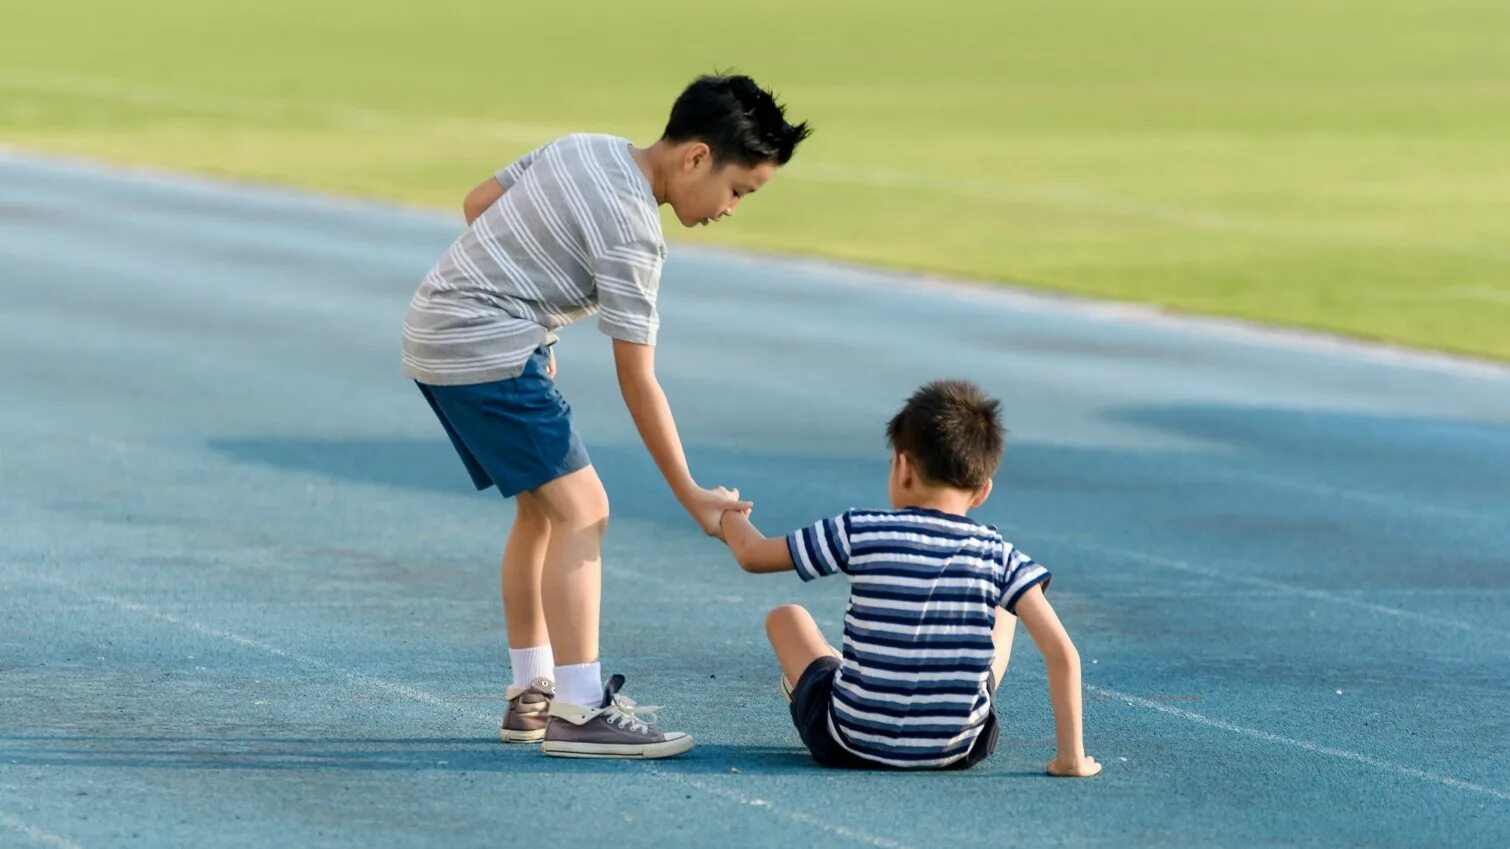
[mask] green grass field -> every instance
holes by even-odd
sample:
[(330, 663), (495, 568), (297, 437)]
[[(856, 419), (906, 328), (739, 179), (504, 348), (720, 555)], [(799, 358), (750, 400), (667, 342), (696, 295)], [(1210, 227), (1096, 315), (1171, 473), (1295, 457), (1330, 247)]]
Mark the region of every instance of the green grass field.
[(653, 140), (678, 89), (698, 72), (734, 66), (781, 90), (795, 115), (819, 127), (790, 168), (730, 223), (679, 238), (927, 270), (1510, 359), (1510, 4), (1500, 0), (1293, 0), (1021, 2), (668, 2), (559, 4), (148, 0), (140, 3), (7, 1), (0, 15), (0, 142), (27, 148), (455, 208), (468, 187), (514, 156), (562, 131), (600, 130)]

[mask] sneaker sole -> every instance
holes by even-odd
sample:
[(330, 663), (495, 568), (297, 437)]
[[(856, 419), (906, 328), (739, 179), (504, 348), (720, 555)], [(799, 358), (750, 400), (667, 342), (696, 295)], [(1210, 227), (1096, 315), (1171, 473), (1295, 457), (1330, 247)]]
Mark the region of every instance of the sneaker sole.
[(545, 738), (545, 729), (540, 729), (532, 731), (525, 731), (500, 729), (500, 740), (504, 743), (539, 743)]
[(694, 745), (693, 739), (689, 736), (656, 744), (631, 745), (577, 743), (546, 740), (542, 745), (542, 751), (548, 756), (575, 758), (617, 759), (656, 759), (676, 756), (692, 749)]

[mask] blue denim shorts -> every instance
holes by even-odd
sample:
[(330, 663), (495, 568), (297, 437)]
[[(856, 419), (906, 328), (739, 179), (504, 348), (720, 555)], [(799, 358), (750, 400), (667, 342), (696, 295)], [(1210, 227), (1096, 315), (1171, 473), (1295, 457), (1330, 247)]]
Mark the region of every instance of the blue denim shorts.
[(442, 424), (478, 491), (495, 485), (503, 496), (510, 497), (534, 489), (591, 464), (586, 449), (572, 425), (571, 408), (547, 373), (550, 351), (543, 347), (536, 350), (518, 377), (487, 383), (451, 386), (416, 383)]

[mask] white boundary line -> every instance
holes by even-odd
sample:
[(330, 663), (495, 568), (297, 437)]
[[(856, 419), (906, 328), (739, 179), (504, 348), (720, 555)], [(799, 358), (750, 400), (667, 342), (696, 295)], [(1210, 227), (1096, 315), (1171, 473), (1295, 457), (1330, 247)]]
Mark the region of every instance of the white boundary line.
[[(1403, 365), (1458, 372), (1493, 379), (1510, 379), (1510, 369), (1498, 364), (1299, 331), (1272, 329), (1231, 320), (1172, 315), (1137, 304), (1081, 303), (1076, 299), (1019, 291), (1000, 291), (945, 278), (908, 276), (817, 260), (786, 260), (820, 265), (872, 277), (901, 277), (926, 286), (942, 286), (1019, 302), (1026, 300), (1040, 309), (1147, 323), (1163, 323), (1196, 330), (1357, 355)], [(31, 82), (22, 87), (79, 94), (158, 107), (217, 114), (268, 115), (270, 110), (299, 111), (294, 107), (242, 100), (230, 101), (142, 87), (108, 89), (92, 81), (54, 79), (49, 83)], [(1354, 753), (1238, 726), (1120, 692), (1087, 686), (1091, 690), (1213, 727), (1352, 761), (1449, 786), (1510, 800), (1510, 793)], [(1377, 605), (1351, 598), (1262, 579), (1236, 576), (1166, 557), (1132, 552), (1071, 537), (1060, 537), (1067, 542), (1215, 578), (1255, 585), (1460, 629), (1509, 636), (1509, 632)], [(101, 601), (305, 664), (326, 665), (315, 658), (289, 653), (264, 643), (113, 597), (98, 597)], [(560, 132), (536, 125), (440, 120), (450, 130), (530, 142)], [(809, 179), (899, 187), (929, 178), (913, 174), (856, 172), (815, 165)], [(1227, 227), (1233, 222), (1176, 209), (1132, 207), (1122, 211), (1123, 204), (1107, 201), (1104, 210), (1199, 226)], [(413, 122), (381, 111), (331, 107), (321, 113), (336, 122), (365, 126), (381, 126)], [(1082, 193), (1008, 187), (1016, 198), (1060, 202), (1078, 206), (1105, 202)], [(444, 707), (455, 705), (430, 693), (346, 671), (352, 681)], [(342, 203), (335, 198), (271, 191), (276, 195), (372, 212), (383, 204)], [(793, 818), (880, 846), (900, 845), (801, 816)], [(734, 255), (747, 261), (768, 262), (775, 258), (700, 246), (695, 252)], [(763, 800), (750, 800), (686, 781), (690, 785), (751, 805), (778, 810)], [(179, 176), (178, 182), (205, 188), (217, 182)], [(1348, 492), (1359, 497), (1383, 498), (1372, 493)], [(90, 170), (118, 171), (105, 166), (89, 165)], [(21, 154), (17, 159), (50, 159)], [(148, 170), (149, 178), (161, 180), (162, 176)]]
[(1379, 770), (1488, 796), (1510, 802), (1510, 792), (1391, 762), (1347, 750), (1331, 747), (1242, 726), (1111, 689), (1087, 684), (1085, 690), (1112, 698), (1231, 733), (1359, 763)]
[(1038, 531), (1016, 526), (1009, 526), (1015, 537), (1020, 530), (1020, 537), (1055, 541), (1113, 557), (1164, 567), (1217, 580), (1231, 582), (1358, 608), (1376, 613), (1469, 632), (1510, 638), (1510, 631), (1373, 603), (1349, 596), (1291, 584), (1280, 581), (1227, 572), (1171, 557), (1143, 552), (1103, 543), (1086, 537)]
[[(1168, 568), (1216, 580), (1259, 588), (1283, 595), (1296, 595), (1384, 614), (1394, 618), (1412, 620), (1468, 632), (1510, 637), (1510, 631), (1373, 603), (1346, 595), (1243, 574), (1235, 574), (1171, 557), (1108, 544), (1089, 537), (1035, 529), (1002, 522), (998, 527), (1008, 535), (1021, 539), (1035, 539), (1059, 542), (1104, 555)], [(799, 485), (815, 492), (830, 493), (807, 481), (795, 481)]]
[[(1384, 771), (1457, 789), (1510, 801), (1510, 791), (1478, 784), (1453, 777), (1425, 771), (1348, 750), (1330, 747), (1257, 729), (1250, 728), (1167, 705), (1157, 701), (1088, 683), (1083, 683), (1084, 691), (1150, 709), (1199, 724), (1236, 734), (1359, 763)], [(841, 626), (837, 620), (825, 619), (818, 623), (825, 628), (831, 629)], [(1046, 681), (1041, 674), (1028, 676)]]
[[(425, 690), (359, 673), (312, 656), (286, 650), (260, 640), (160, 610), (152, 606), (109, 595), (88, 596), (96, 602), (187, 629), (201, 635), (227, 641), (306, 666), (342, 675), (358, 686), (389, 692), (414, 701), (440, 707), (490, 725), (498, 720), (496, 714), (473, 709)], [(649, 771), (656, 775), (737, 803), (760, 809), (787, 820), (883, 849), (911, 849), (908, 845), (852, 828), (827, 822), (804, 812), (780, 807), (768, 801), (750, 797), (676, 774), (650, 767)], [(26, 577), (57, 587), (75, 595), (83, 595), (65, 582), (50, 576), (31, 574)]]
[[(1347, 750), (1312, 743), (1222, 721), (1107, 688), (1086, 684), (1086, 690), (1225, 731), (1359, 763), (1377, 769), (1453, 788), (1510, 801), (1510, 792), (1422, 770)], [(150, 606), (108, 595), (94, 595), (94, 599), (104, 604), (189, 629), (200, 634), (225, 640), (302, 664), (342, 674), (354, 683), (399, 694), (418, 701), (447, 708), (481, 721), (492, 722), (496, 718), (493, 714), (467, 709), (432, 693), (358, 673), (313, 657), (283, 650), (259, 640), (164, 612)], [(712, 791), (707, 784), (656, 769), (657, 774), (746, 805), (763, 809), (789, 820), (821, 828), (826, 831), (886, 849), (899, 849), (902, 845), (888, 839), (825, 822), (799, 811), (788, 811), (762, 799), (745, 797), (732, 791)], [(26, 575), (31, 578), (82, 596), (61, 579), (40, 575)]]
[(663, 771), (657, 768), (650, 768), (651, 773), (738, 803), (771, 811), (785, 817), (820, 829), (834, 835), (858, 841), (884, 849), (912, 849), (909, 845), (886, 838), (873, 835), (858, 829), (829, 824), (801, 811), (783, 811), (767, 800), (757, 798), (751, 799), (704, 782)]
[(1441, 516), (1478, 522), (1492, 522), (1497, 528), (1503, 522), (1481, 512), (1451, 507), (1424, 501), (1415, 501), (1390, 493), (1382, 493), (1339, 486), (1266, 473), (1246, 471), (1217, 472), (1213, 477), (1261, 484), (1300, 491), (1323, 496), (1354, 501), (1379, 507), (1385, 507), (1410, 513)]
[(81, 845), (58, 835), (52, 833), (0, 812), (0, 825), (13, 830), (39, 843), (64, 849), (84, 849)]

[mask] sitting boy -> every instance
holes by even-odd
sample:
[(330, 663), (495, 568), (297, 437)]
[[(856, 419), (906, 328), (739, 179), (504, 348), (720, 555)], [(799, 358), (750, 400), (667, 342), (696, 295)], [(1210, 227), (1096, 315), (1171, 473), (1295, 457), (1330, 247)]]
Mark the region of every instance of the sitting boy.
[(747, 512), (729, 511), (722, 518), (723, 535), (740, 566), (751, 572), (795, 571), (805, 582), (842, 571), (852, 582), (841, 654), (828, 645), (812, 617), (799, 605), (782, 605), (767, 615), (767, 632), (783, 672), (782, 682), (798, 732), (815, 760), (823, 766), (855, 768), (966, 769), (990, 756), (999, 738), (993, 694), (1007, 666), (1016, 619), (1020, 618), (1045, 658), (1059, 751), (1046, 767), (1051, 776), (1090, 777), (1102, 766), (1084, 753), (1079, 654), (1044, 595), (1051, 573), (1002, 539), (996, 529), (965, 517), (989, 497), (1005, 441), (997, 403), (968, 382), (939, 381), (919, 389), (887, 426), (892, 455), (888, 489), (892, 510), (851, 510), (781, 538), (766, 538), (750, 523)]

